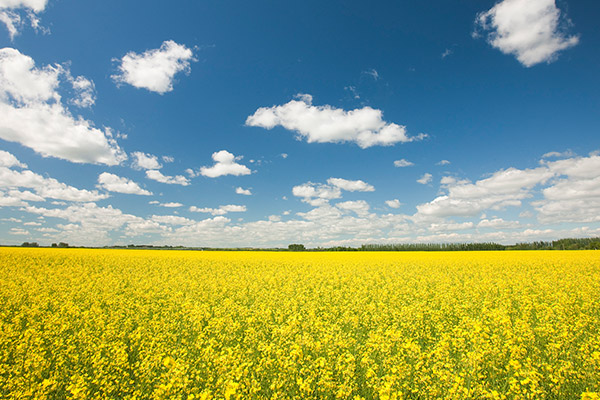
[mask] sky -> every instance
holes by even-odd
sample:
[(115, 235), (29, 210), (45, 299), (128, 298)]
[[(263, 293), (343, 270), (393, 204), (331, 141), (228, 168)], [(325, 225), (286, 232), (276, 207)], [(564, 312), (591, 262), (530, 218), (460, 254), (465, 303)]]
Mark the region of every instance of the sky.
[(137, 2), (54, 0), (0, 0), (0, 244), (31, 242), (94, 246), (140, 244), (225, 247), (284, 247), (295, 242), (311, 247), (380, 243), (519, 242), (600, 236), (600, 51), (600, 4), (590, 0), (432, 0), (428, 2), (347, 0), (288, 2), (273, 1), (187, 0)]

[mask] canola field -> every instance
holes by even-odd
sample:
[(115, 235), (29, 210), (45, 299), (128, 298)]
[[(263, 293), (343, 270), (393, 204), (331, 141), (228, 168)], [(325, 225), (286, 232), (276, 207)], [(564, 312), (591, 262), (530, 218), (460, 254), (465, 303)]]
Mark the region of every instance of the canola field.
[(5, 399), (493, 399), (598, 399), (600, 390), (600, 251), (375, 253), (211, 252), (0, 248), (0, 398)]

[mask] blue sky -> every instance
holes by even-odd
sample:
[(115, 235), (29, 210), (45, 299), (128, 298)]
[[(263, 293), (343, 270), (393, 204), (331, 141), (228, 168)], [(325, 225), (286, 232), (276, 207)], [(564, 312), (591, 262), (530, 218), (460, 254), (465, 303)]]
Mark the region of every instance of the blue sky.
[(0, 244), (19, 244), (26, 241), (97, 245), (138, 243), (204, 246), (284, 246), (295, 241), (314, 246), (415, 242), (513, 242), (600, 235), (600, 94), (600, 31), (597, 26), (600, 8), (596, 2), (539, 0), (395, 2), (273, 2), (184, 1), (135, 3), (118, 1), (88, 2), (65, 0), (0, 0)]

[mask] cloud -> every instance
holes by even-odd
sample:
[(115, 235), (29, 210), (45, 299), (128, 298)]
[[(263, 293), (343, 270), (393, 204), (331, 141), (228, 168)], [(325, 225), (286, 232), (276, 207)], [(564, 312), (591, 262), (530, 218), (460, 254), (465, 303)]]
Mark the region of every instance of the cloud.
[(170, 156), (162, 156), (162, 160), (166, 163), (171, 163), (175, 161), (174, 157)]
[(303, 201), (314, 206), (318, 206), (326, 204), (329, 200), (336, 199), (341, 197), (341, 191), (339, 187), (331, 186), (309, 182), (304, 184), (292, 187), (292, 194), (297, 197), (301, 197)]
[(251, 170), (247, 167), (241, 164), (235, 162), (237, 158), (231, 153), (225, 150), (221, 150), (212, 154), (212, 158), (216, 163), (211, 167), (201, 167), (200, 171), (201, 175), (212, 178), (228, 175), (240, 176), (241, 175), (247, 175), (251, 174)]
[(364, 71), (363, 72), (363, 73), (368, 75), (372, 77), (375, 81), (379, 80), (380, 76), (377, 70), (376, 70), (372, 68), (373, 69), (371, 69)]
[(424, 185), (430, 183), (432, 180), (432, 175), (429, 173), (425, 173), (421, 178), (417, 180), (417, 182)]
[(0, 167), (9, 167), (7, 168), (14, 167), (27, 168), (26, 164), (22, 163), (12, 154), (6, 151), (0, 150)]
[(323, 106), (312, 106), (312, 96), (307, 94), (298, 94), (297, 99), (280, 106), (266, 107), (259, 108), (255, 113), (247, 118), (246, 125), (271, 129), (277, 126), (281, 126), (288, 130), (295, 131), (300, 138), (305, 138), (308, 143), (330, 143), (355, 142), (359, 147), (364, 148), (375, 146), (390, 146), (399, 142), (403, 143), (421, 140), (428, 135), (422, 134), (417, 136), (409, 137), (404, 126), (384, 121), (382, 111), (368, 107), (348, 111), (327, 105)]
[(183, 206), (183, 204), (182, 203), (174, 202), (168, 202), (166, 203), (160, 203), (159, 206), (167, 208), (178, 208)]
[(405, 159), (401, 159), (399, 160), (394, 161), (394, 166), (399, 168), (404, 167), (412, 166), (415, 164)]
[(503, 0), (487, 11), (477, 15), (476, 23), (482, 30), (487, 32), (487, 42), (505, 54), (513, 54), (524, 67), (529, 67), (542, 62), (553, 62), (558, 56), (558, 52), (576, 45), (580, 38), (576, 35), (568, 36), (566, 32), (567, 22), (561, 23), (561, 11), (556, 7), (555, 0)]
[(107, 191), (120, 193), (142, 195), (152, 195), (152, 193), (148, 191), (143, 189), (136, 183), (129, 179), (112, 174), (107, 172), (104, 172), (98, 176), (98, 187)]
[(505, 229), (518, 228), (521, 224), (517, 221), (506, 221), (501, 218), (495, 218), (490, 220), (486, 219), (482, 219), (477, 225), (478, 228), (489, 228), (498, 229), (502, 228)]
[(230, 212), (246, 212), (247, 210), (246, 206), (242, 205), (223, 205), (218, 208), (199, 208), (195, 206), (191, 206), (189, 210), (193, 212), (204, 213), (209, 213), (213, 215), (224, 215)]
[(252, 195), (251, 191), (248, 189), (244, 189), (241, 187), (237, 187), (235, 191), (237, 193), (235, 194), (248, 195)]
[(474, 216), (487, 209), (499, 210), (511, 206), (520, 206), (522, 199), (530, 197), (530, 190), (539, 184), (547, 181), (555, 174), (546, 168), (541, 168), (521, 170), (514, 168), (510, 168), (496, 172), (488, 178), (480, 180), (473, 184), (467, 181), (459, 181), (450, 177), (446, 177), (446, 184), (448, 188), (448, 194), (440, 196), (428, 203), (417, 205), (418, 214), (424, 216), (444, 217), (449, 216)]
[(157, 156), (140, 152), (132, 152), (131, 155), (133, 159), (132, 162), (132, 168), (139, 170), (143, 169), (150, 170), (157, 170), (163, 167), (159, 162)]
[(441, 58), (444, 59), (449, 56), (453, 54), (453, 50), (448, 48), (441, 54)]
[(14, 189), (15, 188), (26, 188), (33, 189), (37, 195), (43, 198), (49, 198), (77, 202), (84, 202), (95, 201), (108, 198), (108, 195), (99, 193), (95, 190), (91, 191), (83, 189), (78, 189), (56, 180), (52, 178), (47, 178), (28, 170), (20, 171), (15, 171), (5, 167), (0, 167), (0, 188)]
[(350, 201), (342, 202), (335, 204), (335, 207), (344, 211), (349, 211), (353, 212), (359, 216), (368, 216), (370, 207), (366, 201), (362, 200), (358, 200), (356, 201)]
[(541, 157), (542, 159), (551, 158), (556, 158), (571, 157), (575, 156), (575, 154), (572, 150), (568, 150), (563, 152), (558, 152), (554, 151), (546, 153)]
[(297, 197), (301, 197), (303, 202), (305, 202), (314, 206), (320, 206), (324, 205), (330, 200), (340, 198), (342, 190), (354, 192), (354, 191), (371, 192), (375, 190), (373, 186), (363, 181), (359, 180), (352, 181), (340, 178), (329, 178), (326, 184), (319, 184), (308, 182), (301, 185), (293, 186), (292, 191), (293, 195)]
[(120, 210), (111, 206), (101, 207), (92, 202), (75, 204), (63, 209), (58, 208), (52, 209), (29, 206), (23, 209), (23, 211), (47, 217), (63, 219), (71, 223), (64, 225), (56, 225), (60, 232), (54, 235), (54, 239), (72, 243), (86, 245), (103, 245), (111, 242), (108, 233), (123, 228), (125, 234), (134, 231), (141, 235), (146, 232), (160, 232), (162, 228), (158, 224), (133, 215), (124, 213)]
[(402, 204), (398, 199), (391, 199), (393, 200), (389, 200), (385, 201), (385, 204), (389, 207), (395, 209), (401, 208)]
[(348, 180), (340, 178), (329, 178), (327, 182), (331, 185), (339, 188), (343, 190), (348, 191), (355, 192), (353, 191), (370, 192), (375, 191), (373, 186), (361, 180)]
[(12, 48), (0, 49), (0, 124), (0, 138), (8, 141), (15, 142), (30, 148), (45, 157), (54, 157), (77, 163), (86, 163), (116, 165), (128, 158), (112, 137), (110, 129), (101, 130), (94, 127), (92, 123), (80, 117), (76, 118), (65, 108), (57, 91), (61, 78), (66, 70), (63, 66), (48, 66), (36, 69), (33, 59)]
[(163, 175), (160, 171), (156, 170), (146, 170), (146, 178), (153, 180), (163, 183), (168, 184), (176, 184), (184, 186), (188, 186), (190, 184), (189, 180), (185, 177), (180, 175), (174, 176), (167, 176)]
[(72, 87), (76, 94), (76, 97), (70, 100), (70, 103), (78, 107), (83, 108), (89, 108), (95, 104), (96, 96), (94, 83), (83, 76), (79, 76), (75, 78), (71, 77), (69, 73), (68, 79), (72, 86)]
[(171, 40), (163, 42), (159, 49), (148, 50), (141, 54), (129, 52), (120, 60), (119, 73), (112, 76), (113, 80), (118, 84), (122, 83), (126, 83), (138, 88), (143, 88), (161, 94), (172, 91), (174, 79), (175, 75), (180, 72), (189, 73), (191, 69), (190, 62), (195, 61), (192, 50)]
[(48, 0), (0, 0), (0, 22), (4, 23), (9, 33), (11, 40), (13, 40), (15, 36), (19, 34), (19, 28), (22, 26), (23, 22), (21, 15), (18, 11), (20, 9), (25, 9), (27, 18), (28, 18), (31, 26), (37, 30), (39, 27), (39, 19), (37, 18), (37, 14), (43, 12), (47, 4)]
[(440, 161), (435, 165), (442, 166), (451, 164), (451, 162), (447, 160), (444, 160), (446, 159)]

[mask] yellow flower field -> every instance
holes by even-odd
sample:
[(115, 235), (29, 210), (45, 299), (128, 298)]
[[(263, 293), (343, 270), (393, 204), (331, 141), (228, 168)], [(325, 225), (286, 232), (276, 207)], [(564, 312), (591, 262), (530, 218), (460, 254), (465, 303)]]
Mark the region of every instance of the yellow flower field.
[(598, 399), (600, 390), (600, 251), (390, 253), (360, 252), (338, 253), (210, 252), (1, 248), (0, 253), (0, 399), (270, 399)]

